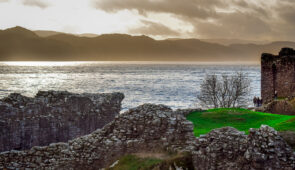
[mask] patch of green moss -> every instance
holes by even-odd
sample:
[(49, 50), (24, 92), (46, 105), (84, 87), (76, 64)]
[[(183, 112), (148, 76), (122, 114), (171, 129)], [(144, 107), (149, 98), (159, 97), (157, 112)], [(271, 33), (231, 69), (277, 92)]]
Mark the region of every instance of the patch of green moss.
[(286, 97), (279, 97), (275, 100), (281, 101), (279, 100), (285, 100), (289, 98)]

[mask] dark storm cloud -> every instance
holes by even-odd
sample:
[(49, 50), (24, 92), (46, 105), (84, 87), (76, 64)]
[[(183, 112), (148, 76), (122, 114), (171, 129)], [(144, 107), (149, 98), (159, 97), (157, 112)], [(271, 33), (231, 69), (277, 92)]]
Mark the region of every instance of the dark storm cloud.
[(277, 7), (276, 10), (276, 12), (277, 10), (280, 17), (280, 19), (295, 26), (295, 0), (284, 0), (285, 4), (282, 5)]
[[(194, 25), (195, 29), (193, 33), (207, 38), (211, 37), (218, 38), (242, 38), (247, 39), (250, 37), (262, 38), (262, 37), (266, 36), (272, 32), (271, 28), (269, 27), (267, 23), (266, 23), (260, 19), (252, 15), (240, 12), (238, 12), (233, 15), (234, 14), (221, 14), (217, 21), (215, 22), (201, 22), (195, 21), (197, 22), (190, 21), (195, 24)], [(226, 35), (228, 37), (223, 37)]]
[(50, 6), (49, 5), (47, 2), (46, 2), (42, 0), (24, 0), (21, 2), (25, 5), (30, 6), (34, 6), (44, 9)]
[[(259, 0), (253, 1), (255, 0), (123, 0), (94, 0), (95, 8), (110, 12), (116, 12), (122, 10), (135, 10), (144, 17), (148, 18), (146, 14), (151, 12), (154, 13), (167, 13), (193, 26), (193, 31), (190, 36), (209, 38), (228, 38), (251, 39), (272, 39), (281, 40), (282, 37), (294, 37), (295, 19), (295, 0), (277, 0), (271, 1)], [(153, 30), (157, 25), (147, 23), (149, 30)], [(147, 28), (140, 30), (144, 33), (148, 33)], [(140, 29), (137, 30), (139, 33)]]
[(115, 12), (124, 9), (135, 10), (139, 11), (139, 13), (143, 14), (146, 12), (160, 12), (171, 13), (179, 15), (183, 15), (191, 17), (206, 18), (211, 17), (216, 15), (216, 13), (213, 9), (217, 6), (223, 6), (224, 4), (217, 0), (184, 0), (186, 1), (180, 0), (123, 0), (125, 1), (119, 0), (95, 0), (95, 7), (103, 10), (111, 12)]
[[(249, 8), (254, 6), (249, 4), (247, 0), (123, 0), (125, 1), (119, 0), (93, 0), (94, 4), (96, 8), (106, 11), (110, 12), (114, 12), (125, 9), (132, 10), (137, 10), (141, 14), (148, 12), (154, 12), (169, 13), (188, 17), (195, 18), (202, 18), (202, 19), (218, 17), (218, 9), (226, 9), (234, 7), (239, 8)], [(258, 8), (254, 10), (263, 10)]]
[(157, 36), (159, 35), (162, 36), (177, 36), (180, 34), (176, 31), (175, 31), (164, 25), (163, 24), (150, 21), (145, 20), (141, 20), (141, 23), (144, 25), (137, 28), (135, 28), (129, 29), (129, 33), (136, 34), (141, 34)]

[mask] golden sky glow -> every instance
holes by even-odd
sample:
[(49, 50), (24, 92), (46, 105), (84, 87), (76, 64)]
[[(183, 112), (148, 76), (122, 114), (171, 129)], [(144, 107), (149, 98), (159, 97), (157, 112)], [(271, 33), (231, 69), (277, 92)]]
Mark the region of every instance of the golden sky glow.
[(263, 40), (284, 40), (295, 41), (295, 0), (0, 0), (0, 29), (5, 29), (10, 27), (19, 26), (34, 30), (51, 30), (72, 33), (93, 33), (97, 34), (114, 33), (124, 33), (136, 35), (144, 34), (158, 39), (169, 38), (225, 38), (240, 39)]

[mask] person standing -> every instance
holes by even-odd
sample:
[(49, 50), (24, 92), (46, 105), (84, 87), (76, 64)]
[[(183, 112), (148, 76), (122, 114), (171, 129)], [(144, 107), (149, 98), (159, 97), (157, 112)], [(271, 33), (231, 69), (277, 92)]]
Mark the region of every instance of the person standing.
[(278, 97), (277, 91), (275, 91), (274, 98), (276, 101)]
[(255, 107), (257, 107), (257, 100), (256, 95), (253, 99), (254, 108)]

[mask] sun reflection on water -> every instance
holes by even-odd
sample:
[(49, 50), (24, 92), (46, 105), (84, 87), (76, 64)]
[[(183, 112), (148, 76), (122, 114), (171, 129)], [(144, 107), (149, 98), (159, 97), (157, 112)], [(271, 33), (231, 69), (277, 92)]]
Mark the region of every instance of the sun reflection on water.
[(253, 81), (252, 85), (253, 93), (249, 96), (260, 96), (260, 66), (250, 66), (196, 65), (184, 65), (180, 64), (172, 65), (167, 65), (151, 64), (151, 62), (110, 62), (104, 61), (102, 62), (91, 61), (87, 62), (0, 62), (0, 98), (7, 96), (11, 93), (20, 93), (26, 96), (33, 97), (40, 90), (45, 91), (50, 90), (63, 91), (67, 91), (75, 93), (99, 93), (120, 92), (124, 93), (126, 97), (123, 101), (122, 105), (123, 111), (145, 103), (166, 104), (174, 109), (196, 107), (197, 102), (196, 97), (199, 91), (199, 87), (206, 74), (216, 73), (220, 75), (223, 73), (230, 75), (237, 71), (243, 71), (249, 73), (249, 78)]

